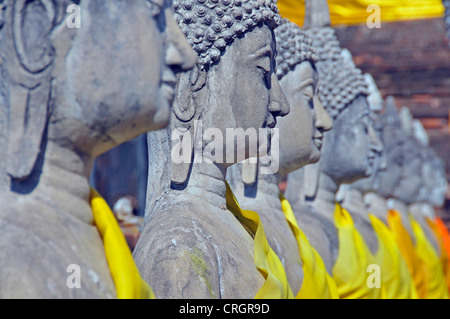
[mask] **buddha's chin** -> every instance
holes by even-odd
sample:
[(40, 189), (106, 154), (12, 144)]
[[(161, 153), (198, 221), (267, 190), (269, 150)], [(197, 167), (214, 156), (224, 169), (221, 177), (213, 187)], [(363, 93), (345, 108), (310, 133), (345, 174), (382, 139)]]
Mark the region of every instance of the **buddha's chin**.
[(159, 94), (157, 101), (156, 110), (152, 118), (152, 128), (153, 130), (157, 130), (165, 127), (169, 124), (170, 116), (170, 112), (171, 108), (169, 102), (165, 97), (163, 94)]

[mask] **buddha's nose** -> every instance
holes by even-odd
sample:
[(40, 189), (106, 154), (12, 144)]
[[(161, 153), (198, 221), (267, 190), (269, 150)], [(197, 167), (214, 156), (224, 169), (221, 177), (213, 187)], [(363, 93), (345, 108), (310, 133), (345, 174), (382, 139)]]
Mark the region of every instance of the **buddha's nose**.
[(377, 153), (382, 153), (384, 149), (384, 145), (372, 125), (373, 124), (369, 125), (368, 132), (370, 141), (370, 145), (371, 149), (372, 150)]
[(197, 60), (197, 56), (190, 45), (178, 26), (174, 18), (170, 15), (166, 15), (166, 19), (167, 27), (166, 31), (167, 41), (166, 46), (165, 61), (167, 65), (178, 68), (182, 70), (189, 70), (196, 64)]
[(316, 119), (315, 124), (315, 125), (320, 131), (325, 132), (331, 130), (333, 126), (332, 121), (330, 117), (326, 111), (323, 105), (317, 95), (315, 95), (313, 99), (314, 106)]
[(272, 114), (275, 117), (279, 116), (284, 117), (289, 113), (290, 109), (289, 103), (276, 77), (275, 73), (272, 73), (272, 84), (270, 92), (270, 99), (269, 110)]

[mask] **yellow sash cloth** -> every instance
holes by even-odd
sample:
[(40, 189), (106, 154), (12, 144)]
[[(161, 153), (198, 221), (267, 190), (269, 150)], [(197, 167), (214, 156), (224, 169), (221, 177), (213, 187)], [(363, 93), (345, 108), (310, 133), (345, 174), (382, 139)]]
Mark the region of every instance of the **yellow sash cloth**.
[(264, 278), (265, 282), (256, 295), (254, 299), (293, 299), (294, 297), (285, 272), (283, 265), (278, 257), (269, 245), (265, 234), (263, 225), (257, 213), (249, 210), (242, 210), (229, 185), (226, 182), (226, 198), (227, 208), (254, 236), (255, 258), (255, 264), (258, 270)]
[(280, 193), (280, 199), (283, 211), (286, 219), (297, 241), (299, 248), (299, 252), (303, 265), (303, 281), (302, 286), (295, 298), (298, 299), (339, 299), (339, 295), (337, 289), (336, 284), (331, 276), (327, 272), (323, 261), (321, 257), (317, 252), (310, 244), (307, 238), (298, 225), (291, 206), (287, 199)]
[(390, 229), (379, 219), (375, 215), (369, 214), (373, 229), (377, 236), (379, 246), (376, 259), (381, 262), (381, 273), (383, 286), (382, 295), (382, 299), (417, 299), (418, 297), (411, 274), (403, 257), (395, 241), (394, 235)]
[(124, 236), (114, 215), (105, 200), (99, 195), (97, 191), (91, 188), (90, 201), (94, 218), (94, 222), (102, 237), (107, 261), (116, 288), (117, 298), (122, 299), (155, 299), (155, 295), (149, 285), (142, 279), (133, 259), (131, 252)]
[(432, 245), (426, 236), (420, 224), (416, 221), (411, 214), (410, 218), (413, 232), (416, 239), (416, 244), (415, 248), (418, 257), (424, 266), (427, 282), (427, 288), (425, 298), (430, 299), (449, 299), (449, 294), (440, 258)]
[(427, 288), (426, 276), (424, 267), (417, 255), (413, 242), (408, 232), (405, 228), (402, 223), (401, 216), (399, 212), (394, 210), (389, 210), (387, 218), (388, 224), (393, 233), (396, 242), (401, 253), (404, 258), (410, 272), (413, 278), (414, 284), (419, 298), (421, 299), (425, 298), (426, 294)]
[(336, 202), (334, 215), (335, 225), (338, 231), (339, 245), (339, 254), (333, 269), (333, 277), (337, 285), (339, 296), (344, 299), (379, 299), (381, 296), (381, 288), (370, 287), (368, 282), (369, 277), (372, 273), (368, 270), (368, 266), (372, 264), (376, 264), (375, 260), (363, 238), (354, 225), (352, 218), (348, 212)]

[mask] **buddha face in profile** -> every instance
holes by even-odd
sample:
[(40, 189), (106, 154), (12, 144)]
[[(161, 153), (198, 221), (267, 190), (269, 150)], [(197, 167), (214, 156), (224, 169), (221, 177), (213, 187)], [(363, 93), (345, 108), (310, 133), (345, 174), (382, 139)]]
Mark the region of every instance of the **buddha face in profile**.
[[(169, 119), (169, 109), (173, 99), (176, 80), (175, 72), (191, 68), (195, 62), (195, 55), (175, 22), (171, 0), (155, 0), (111, 1), (103, 2), (82, 0), (80, 9), (82, 27), (74, 32), (71, 50), (67, 53), (66, 64), (69, 72), (65, 72), (67, 91), (72, 92), (68, 98), (74, 98), (82, 110), (83, 122), (90, 127), (103, 128), (97, 134), (115, 144), (119, 144), (139, 134), (166, 126)], [(55, 36), (57, 42), (59, 36), (67, 36), (65, 31)]]
[[(386, 153), (384, 147), (382, 152), (375, 152), (375, 156), (373, 164), (373, 174), (366, 178), (360, 179), (351, 184), (351, 187), (358, 190), (364, 194), (370, 192), (376, 192), (379, 188), (380, 176), (382, 172), (386, 169), (387, 160)], [(382, 124), (378, 114), (372, 113), (372, 120), (373, 126), (379, 139), (382, 140)]]
[[(384, 114), (383, 142), (384, 142), (386, 150), (386, 169), (379, 174), (379, 186), (376, 192), (383, 197), (388, 198), (392, 197), (392, 196), (404, 177), (404, 168), (407, 163), (406, 159), (407, 155), (405, 151), (407, 143), (407, 138), (403, 132), (399, 123), (396, 124), (395, 120), (396, 114), (391, 111), (392, 115)], [(389, 120), (395, 121), (389, 124)], [(387, 102), (387, 107), (390, 105)]]
[[(171, 0), (97, 1), (85, 0), (79, 1), (78, 10), (79, 28), (70, 27), (68, 22), (69, 16), (66, 12), (70, 6), (75, 4), (71, 1), (6, 1), (6, 19), (3, 28), (2, 54), (7, 81), (6, 90), (10, 92), (9, 103), (14, 110), (10, 115), (9, 123), (21, 123), (22, 127), (11, 126), (8, 145), (8, 173), (14, 178), (23, 179), (33, 168), (44, 135), (61, 146), (75, 149), (87, 158), (96, 156), (121, 143), (148, 131), (165, 126), (168, 122), (175, 81), (174, 71), (190, 69), (195, 64), (195, 56), (172, 17)], [(30, 116), (28, 121), (21, 118), (26, 115)]]
[(324, 132), (331, 129), (332, 123), (318, 97), (318, 84), (319, 78), (315, 63), (318, 59), (315, 49), (312, 45), (312, 39), (301, 28), (284, 18), (281, 25), (275, 31), (277, 39), (277, 72), (278, 78), (291, 107), (290, 113), (277, 121), (280, 135), (280, 150), (279, 157), (281, 166), (280, 173), (285, 175), (300, 168), (309, 163), (315, 163), (319, 160), (321, 155), (322, 141)]
[(318, 76), (317, 71), (313, 64), (309, 61), (304, 61), (299, 64), (291, 71), (286, 74), (280, 82), (291, 106), (291, 112), (285, 117), (280, 119), (278, 125), (280, 132), (280, 163), (284, 163), (279, 170), (287, 169), (281, 174), (286, 174), (300, 168), (309, 163), (315, 163), (320, 159), (324, 133), (332, 128), (332, 121), (326, 112), (319, 99), (317, 94)]
[(340, 184), (353, 182), (358, 179), (371, 176), (374, 170), (374, 161), (378, 154), (383, 150), (383, 146), (376, 133), (372, 125), (370, 114), (370, 110), (365, 96), (359, 95), (347, 106), (341, 112), (334, 121), (332, 130), (326, 134), (324, 149), (322, 171)]
[(392, 196), (407, 204), (411, 204), (419, 200), (425, 188), (423, 173), (422, 168), (423, 168), (424, 160), (422, 153), (421, 145), (411, 137), (408, 137), (403, 145), (404, 160), (404, 164), (402, 168), (402, 175), (392, 194)]
[[(289, 111), (289, 105), (276, 77), (275, 68), (275, 62), (276, 46), (273, 31), (266, 25), (254, 27), (251, 32), (247, 32), (244, 36), (236, 39), (226, 50), (217, 65), (212, 66), (208, 72), (207, 86), (209, 90), (209, 97), (214, 96), (215, 101), (209, 105), (216, 105), (208, 112), (204, 112), (203, 121), (212, 127), (217, 128), (226, 136), (228, 128), (256, 129), (265, 128), (270, 129), (275, 127), (277, 117), (286, 115)], [(245, 152), (251, 157), (258, 155), (248, 153), (251, 148), (246, 148)], [(243, 150), (234, 150), (242, 154)], [(267, 131), (266, 136), (271, 133)], [(258, 156), (267, 155), (263, 153)], [(233, 163), (224, 163), (228, 165)]]
[(319, 48), (320, 60), (316, 63), (319, 73), (320, 84), (319, 91), (319, 97), (327, 112), (333, 120), (333, 129), (325, 133), (322, 155), (320, 165), (322, 173), (330, 177), (336, 184), (351, 183), (359, 179), (370, 176), (373, 172), (374, 160), (377, 152), (382, 152), (383, 146), (376, 134), (371, 119), (371, 112), (367, 99), (369, 92), (367, 82), (362, 73), (354, 64), (350, 53), (346, 54), (339, 46), (339, 43), (333, 31), (327, 28), (309, 30), (308, 33), (313, 39), (315, 47)]
[[(175, 9), (177, 21), (197, 54), (198, 60), (195, 69), (181, 76), (177, 88), (177, 96), (174, 103), (174, 127), (193, 128), (196, 120), (201, 120), (203, 132), (209, 129), (215, 129), (221, 133), (222, 147), (215, 136), (202, 136), (205, 144), (215, 140), (215, 146), (223, 150), (223, 154), (214, 157), (213, 161), (225, 168), (237, 162), (238, 156), (234, 155), (232, 161), (229, 152), (246, 156), (239, 159), (267, 155), (263, 153), (254, 152), (259, 147), (251, 148), (247, 142), (242, 149), (236, 142), (232, 148), (227, 130), (237, 128), (244, 130), (251, 129), (270, 129), (276, 127), (276, 116), (285, 116), (289, 111), (289, 105), (276, 77), (275, 70), (276, 41), (273, 30), (279, 22), (278, 10), (274, 1), (253, 1), (180, 0), (175, 2)], [(264, 132), (267, 136), (271, 132)]]

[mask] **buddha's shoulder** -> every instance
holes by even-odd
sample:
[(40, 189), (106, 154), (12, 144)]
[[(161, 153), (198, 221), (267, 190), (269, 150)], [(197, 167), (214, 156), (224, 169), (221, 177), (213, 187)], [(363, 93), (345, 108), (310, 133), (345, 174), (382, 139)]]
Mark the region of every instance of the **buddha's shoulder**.
[(147, 219), (142, 229), (140, 241), (155, 243), (156, 242), (164, 242), (164, 245), (170, 245), (175, 242), (177, 246), (193, 247), (199, 243), (204, 243), (208, 245), (224, 247), (233, 243), (245, 242), (249, 247), (253, 247), (253, 239), (234, 215), (224, 207), (218, 207), (204, 200), (177, 197), (165, 202), (160, 202), (155, 205), (150, 216)]

